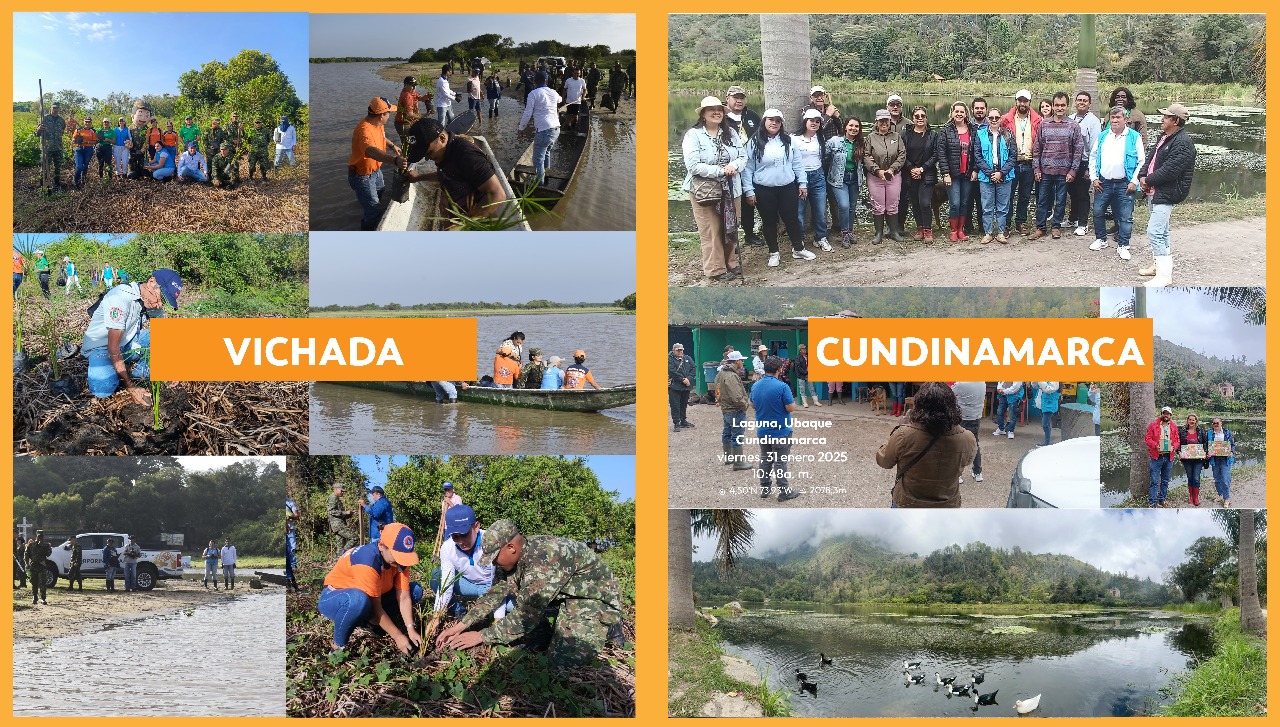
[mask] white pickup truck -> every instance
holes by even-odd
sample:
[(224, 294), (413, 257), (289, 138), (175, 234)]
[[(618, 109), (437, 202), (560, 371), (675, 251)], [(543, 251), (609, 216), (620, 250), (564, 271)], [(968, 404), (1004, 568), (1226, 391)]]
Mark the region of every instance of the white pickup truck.
[[(181, 552), (174, 550), (153, 550), (143, 549), (137, 568), (137, 587), (145, 592), (151, 590), (159, 580), (183, 577)], [(116, 533), (83, 533), (75, 536), (82, 549), (81, 576), (95, 578), (105, 578), (105, 570), (103, 562), (103, 551), (108, 541), (115, 545), (117, 552), (122, 552), (129, 539), (128, 534)], [(46, 577), (49, 587), (53, 587), (59, 577), (67, 577), (71, 556), (71, 539), (53, 548), (51, 557), (46, 564)], [(118, 568), (115, 577), (123, 579), (123, 568)]]

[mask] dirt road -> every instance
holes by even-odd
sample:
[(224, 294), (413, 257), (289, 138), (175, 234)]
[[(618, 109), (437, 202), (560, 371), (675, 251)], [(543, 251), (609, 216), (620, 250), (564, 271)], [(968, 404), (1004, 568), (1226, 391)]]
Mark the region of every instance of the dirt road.
[(94, 631), (112, 623), (181, 610), (203, 604), (232, 599), (238, 594), (249, 590), (248, 578), (233, 591), (206, 591), (199, 581), (173, 580), (163, 581), (151, 592), (123, 592), (123, 581), (121, 577), (116, 579), (116, 592), (106, 592), (103, 580), (86, 580), (86, 590), (68, 591), (60, 578), (56, 587), (48, 591), (48, 605), (31, 606), (31, 589), (14, 589), (13, 600), (14, 638), (50, 638)]
[[(760, 497), (753, 470), (733, 471), (720, 460), (722, 423), (721, 409), (713, 405), (693, 405), (687, 411), (695, 429), (669, 433), (669, 508), (713, 508), (720, 509), (774, 507), (815, 508), (824, 507), (888, 507), (895, 472), (879, 468), (873, 457), (900, 418), (872, 415), (868, 404), (849, 404), (797, 409), (797, 419), (832, 422), (831, 428), (796, 428), (794, 437), (825, 437), (828, 444), (796, 444), (792, 450), (793, 455), (812, 455), (815, 461), (791, 464), (792, 486), (804, 494), (779, 505), (776, 494), (767, 500)], [(961, 505), (976, 508), (1004, 508), (1014, 470), (1023, 456), (1044, 438), (1039, 424), (1019, 427), (1014, 440), (993, 437), (994, 423), (986, 417), (980, 423), (983, 483), (974, 482), (971, 472), (965, 471)], [(1054, 430), (1053, 442), (1059, 441), (1060, 431)], [(759, 454), (748, 447), (746, 454)]]
[[(1114, 239), (1104, 251), (1089, 251), (1092, 236), (1076, 237), (1069, 231), (1059, 240), (1046, 237), (1034, 242), (1015, 235), (1008, 244), (980, 244), (976, 235), (967, 242), (886, 242), (874, 246), (869, 243), (869, 228), (859, 227), (856, 245), (847, 251), (836, 245), (833, 253), (815, 252), (819, 258), (809, 262), (792, 259), (784, 237), (781, 266), (767, 268), (767, 248), (755, 246), (744, 247), (746, 283), (752, 286), (896, 287), (909, 286), (969, 287), (980, 286), (1126, 287), (1146, 281), (1136, 272), (1152, 263), (1144, 229), (1135, 228), (1131, 241), (1132, 260), (1126, 262), (1117, 257)], [(1170, 233), (1175, 286), (1265, 286), (1266, 218), (1260, 217), (1176, 227), (1176, 209), (1174, 229)], [(741, 285), (739, 281), (715, 284), (702, 276), (697, 246), (687, 246), (672, 254), (669, 263), (669, 282), (672, 286)]]

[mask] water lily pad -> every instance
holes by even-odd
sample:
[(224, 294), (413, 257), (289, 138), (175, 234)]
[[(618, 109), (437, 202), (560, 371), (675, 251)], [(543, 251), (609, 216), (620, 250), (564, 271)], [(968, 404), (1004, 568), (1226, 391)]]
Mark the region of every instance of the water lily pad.
[(991, 634), (1007, 635), (1018, 634), (1029, 634), (1036, 633), (1035, 629), (1029, 627), (1018, 625), (1000, 625), (984, 631), (984, 633)]

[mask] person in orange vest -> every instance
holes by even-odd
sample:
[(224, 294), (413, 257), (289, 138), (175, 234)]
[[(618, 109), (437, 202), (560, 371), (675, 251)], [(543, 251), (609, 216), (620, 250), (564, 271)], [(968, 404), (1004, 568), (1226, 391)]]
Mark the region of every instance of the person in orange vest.
[(23, 255), (15, 249), (12, 253), (13, 263), (13, 296), (15, 300), (17, 291), (25, 276), (25, 267), (26, 261)]
[(519, 378), (521, 365), (519, 358), (515, 357), (513, 344), (505, 341), (498, 349), (495, 355), (493, 370), (493, 382), (497, 388), (514, 388), (514, 382)]
[(575, 363), (564, 370), (564, 389), (584, 389), (586, 384), (590, 384), (593, 388), (598, 389), (602, 388), (595, 381), (589, 369), (583, 365), (586, 358), (585, 352), (580, 349), (574, 352)]
[(94, 156), (96, 144), (98, 140), (96, 132), (93, 127), (91, 118), (87, 116), (82, 120), (82, 125), (73, 132), (74, 158), (74, 168), (73, 185), (78, 188), (82, 186), (85, 180), (88, 168)]

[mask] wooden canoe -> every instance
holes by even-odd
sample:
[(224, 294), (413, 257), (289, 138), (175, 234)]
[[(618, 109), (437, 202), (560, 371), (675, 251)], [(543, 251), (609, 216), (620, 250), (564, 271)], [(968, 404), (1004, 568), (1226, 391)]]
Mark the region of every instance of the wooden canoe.
[[(636, 403), (636, 384), (608, 388), (575, 390), (506, 389), (472, 386), (464, 389), (459, 387), (457, 392), (459, 401), (545, 410), (577, 412), (593, 412), (630, 405)], [(434, 398), (435, 394), (430, 382), (391, 382), (346, 381), (330, 383), (389, 392)]]
[[(551, 167), (545, 171), (543, 182), (537, 186), (534, 197), (540, 199), (545, 207), (551, 208), (564, 196), (576, 173), (589, 141), (590, 125), (589, 113), (579, 114), (579, 127), (576, 132), (567, 126), (567, 116), (561, 115), (561, 134), (551, 148)], [(523, 190), (536, 182), (533, 163), (533, 144), (531, 142), (509, 174), (513, 185), (517, 190)]]
[[(403, 202), (391, 199), (378, 225), (377, 230), (408, 231), (439, 231), (453, 229), (448, 220), (442, 218), (440, 210), (441, 187), (435, 182), (418, 182), (410, 185), (407, 199)], [(515, 195), (490, 146), (483, 136), (467, 137), (484, 152), (499, 179), (508, 200), (514, 199)], [(414, 170), (420, 172), (430, 172), (435, 170), (435, 164), (427, 158), (412, 165)], [(522, 216), (520, 223), (511, 229), (518, 231), (531, 231), (529, 224)], [(455, 121), (465, 120), (464, 116)], [(473, 117), (474, 112), (467, 112)]]

